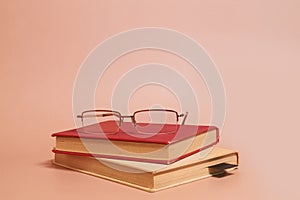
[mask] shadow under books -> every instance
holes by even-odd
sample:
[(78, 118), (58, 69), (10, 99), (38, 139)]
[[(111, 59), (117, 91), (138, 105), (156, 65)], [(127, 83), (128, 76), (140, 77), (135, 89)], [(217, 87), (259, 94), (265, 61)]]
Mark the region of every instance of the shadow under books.
[(48, 159), (50, 160), (47, 160), (43, 162), (39, 163), (40, 166), (51, 169), (57, 169), (61, 170), (70, 171), (69, 169), (56, 165), (53, 163), (53, 159)]

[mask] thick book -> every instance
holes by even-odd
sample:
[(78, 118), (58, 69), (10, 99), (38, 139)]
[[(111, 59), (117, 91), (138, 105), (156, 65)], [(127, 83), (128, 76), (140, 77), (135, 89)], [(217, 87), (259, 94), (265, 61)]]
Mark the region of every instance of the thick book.
[(204, 157), (199, 154), (201, 153), (194, 154), (179, 161), (169, 165), (122, 160), (109, 159), (74, 155), (58, 153), (55, 154), (54, 164), (77, 171), (105, 179), (150, 192), (154, 192), (205, 178), (213, 176), (219, 177), (227, 174), (238, 167), (239, 163), (238, 153), (236, 151), (215, 147)]
[[(114, 134), (96, 133), (86, 133), (81, 129), (74, 129), (52, 134), (52, 136), (56, 138), (56, 143), (53, 152), (74, 155), (87, 156), (91, 156), (102, 158), (106, 158), (127, 160), (165, 164), (169, 164), (177, 161), (191, 155), (213, 146), (219, 142), (219, 135), (218, 128), (213, 126), (180, 125), (175, 133), (168, 133), (160, 132), (154, 135), (150, 135), (140, 134), (133, 131), (129, 132), (132, 123), (124, 122), (122, 125), (122, 129)], [(168, 124), (170, 125), (165, 125), (166, 128), (173, 128), (174, 125)]]

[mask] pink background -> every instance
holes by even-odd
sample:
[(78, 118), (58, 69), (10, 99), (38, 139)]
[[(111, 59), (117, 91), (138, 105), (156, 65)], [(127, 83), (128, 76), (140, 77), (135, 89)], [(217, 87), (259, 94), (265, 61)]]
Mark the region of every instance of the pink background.
[[(56, 199), (97, 199), (101, 198), (120, 199), (200, 199), (299, 199), (299, 127), (299, 70), (300, 37), (299, 14), (300, 4), (298, 0), (208, 1), (143, 1), (100, 1), (92, 0), (88, 1), (58, 0), (48, 1), (30, 0), (26, 1), (4, 0), (0, 2), (0, 51), (1, 101), (0, 105), (1, 139), (0, 192), (3, 199)], [(115, 34), (129, 29), (148, 26), (163, 27), (174, 29), (190, 36), (202, 44), (219, 68), (227, 92), (227, 114), (220, 146), (239, 150), (241, 158), (241, 165), (235, 175), (220, 179), (207, 179), (157, 193), (151, 194), (99, 179), (52, 166), (50, 161), (53, 157), (51, 150), (54, 144), (54, 139), (50, 137), (50, 133), (74, 127), (72, 108), (72, 94), (73, 86), (79, 67), (88, 54), (98, 43)], [(114, 69), (113, 74), (120, 70)], [(197, 80), (191, 77), (191, 81)]]

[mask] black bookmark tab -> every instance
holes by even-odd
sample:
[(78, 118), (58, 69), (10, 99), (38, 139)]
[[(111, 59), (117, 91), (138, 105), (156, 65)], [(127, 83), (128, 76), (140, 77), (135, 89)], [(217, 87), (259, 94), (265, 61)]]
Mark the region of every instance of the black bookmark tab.
[(223, 177), (230, 175), (232, 175), (226, 171), (227, 169), (236, 168), (238, 165), (226, 163), (222, 163), (208, 167), (209, 171), (210, 174), (214, 177), (220, 178)]

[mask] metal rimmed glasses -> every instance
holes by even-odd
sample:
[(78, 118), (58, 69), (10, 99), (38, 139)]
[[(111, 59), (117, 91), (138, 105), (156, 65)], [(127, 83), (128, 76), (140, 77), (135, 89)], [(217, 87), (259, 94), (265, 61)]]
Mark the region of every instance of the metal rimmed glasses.
[(182, 118), (181, 124), (184, 124), (186, 119), (188, 115), (188, 112), (180, 114), (174, 110), (166, 109), (146, 109), (142, 110), (134, 111), (133, 115), (121, 115), (121, 113), (117, 111), (109, 110), (89, 110), (82, 112), (82, 114), (77, 116), (77, 118), (80, 118), (83, 126), (84, 132), (91, 133), (96, 133), (100, 131), (104, 133), (109, 134), (117, 133), (122, 125), (125, 118), (130, 118), (133, 126), (136, 132), (144, 134), (163, 133), (175, 133), (178, 128), (179, 119)]

